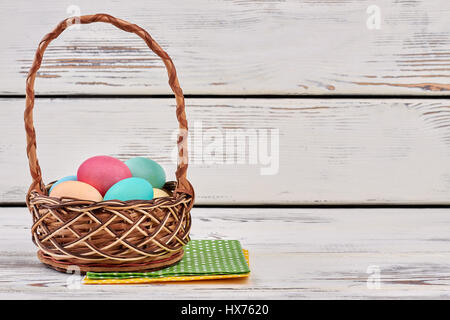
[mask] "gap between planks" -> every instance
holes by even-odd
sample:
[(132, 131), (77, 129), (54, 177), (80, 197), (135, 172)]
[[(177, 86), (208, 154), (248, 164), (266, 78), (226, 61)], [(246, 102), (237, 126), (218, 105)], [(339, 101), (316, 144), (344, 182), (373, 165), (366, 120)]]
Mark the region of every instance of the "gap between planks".
[[(290, 95), (262, 94), (241, 94), (243, 95), (235, 94), (206, 94), (184, 94), (184, 98), (189, 99), (222, 99), (220, 98), (232, 99), (314, 99), (394, 99), (449, 99), (449, 95), (435, 95), (431, 96), (423, 95), (413, 95), (401, 94), (397, 95), (375, 94), (355, 94), (351, 95), (347, 94), (333, 95), (298, 95), (294, 94)], [(173, 94), (52, 94), (35, 94), (36, 99), (56, 99), (60, 98), (73, 99), (139, 99), (159, 99), (164, 98), (171, 99), (175, 98)], [(25, 99), (26, 95), (10, 94), (12, 95), (2, 94), (0, 98)]]

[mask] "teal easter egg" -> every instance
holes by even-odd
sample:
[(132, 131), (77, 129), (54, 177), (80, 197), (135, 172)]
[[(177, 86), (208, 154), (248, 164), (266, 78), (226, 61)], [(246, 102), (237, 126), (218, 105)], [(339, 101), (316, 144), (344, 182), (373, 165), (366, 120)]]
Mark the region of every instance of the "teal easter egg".
[(134, 200), (152, 200), (154, 194), (152, 185), (146, 180), (141, 178), (135, 177), (130, 177), (122, 180), (116, 183), (108, 190), (104, 196), (104, 201), (111, 200), (119, 200), (123, 201)]
[(67, 181), (77, 181), (77, 176), (71, 175), (72, 176), (67, 176), (60, 179), (55, 182), (52, 186), (49, 191), (49, 195), (50, 193), (56, 185), (57, 185), (62, 182)]
[(166, 175), (163, 168), (156, 162), (148, 158), (142, 157), (136, 157), (125, 161), (125, 163), (131, 171), (133, 177), (137, 177), (142, 178), (146, 180), (151, 183), (154, 188), (162, 188), (166, 181)]

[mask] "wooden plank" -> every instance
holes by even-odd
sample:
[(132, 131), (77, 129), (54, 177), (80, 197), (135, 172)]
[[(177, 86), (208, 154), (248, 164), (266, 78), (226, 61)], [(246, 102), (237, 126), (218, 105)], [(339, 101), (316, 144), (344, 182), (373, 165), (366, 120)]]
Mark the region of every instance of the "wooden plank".
[[(174, 59), (184, 91), (190, 94), (395, 94), (421, 95), (450, 94), (450, 31), (448, 21), (450, 6), (448, 0), (428, 1), (396, 1), (344, 0), (328, 1), (292, 0), (275, 2), (202, 0), (188, 1), (143, 0), (128, 2), (93, 1), (81, 0), (76, 3), (82, 15), (104, 11), (142, 26), (153, 35)], [(83, 93), (94, 94), (168, 94), (167, 76), (162, 64), (146, 47), (141, 39), (110, 26), (97, 24), (68, 30), (48, 48), (36, 86), (40, 94), (56, 94)], [(9, 0), (1, 2), (0, 7), (4, 17), (0, 22), (1, 30), (7, 30), (0, 44), (0, 94), (24, 94), (25, 78), (40, 39), (60, 21), (75, 12), (73, 8), (54, 0), (42, 0), (37, 6)]]
[(77, 278), (48, 269), (39, 263), (35, 255), (36, 249), (30, 239), (31, 218), (26, 208), (0, 208), (0, 299), (130, 299), (134, 298), (147, 299), (250, 299), (417, 299), (449, 299), (450, 271), (449, 261), (450, 257), (448, 226), (450, 219), (449, 209), (240, 209), (194, 208), (192, 238), (197, 239), (238, 239), (250, 252), (251, 277), (247, 280), (194, 282), (179, 284), (96, 286), (76, 285)]
[[(342, 204), (363, 203), (449, 204), (450, 178), (450, 103), (444, 99), (416, 100), (389, 99), (380, 101), (371, 99), (186, 99), (187, 114), (191, 129), (190, 164), (188, 176), (197, 190), (197, 204), (299, 204), (332, 203)], [(124, 160), (137, 155), (152, 157), (166, 168), (169, 178), (173, 179), (176, 161), (175, 152), (177, 126), (173, 99), (102, 99), (37, 99), (35, 117), (39, 158), (46, 183), (76, 172), (77, 168), (86, 158), (99, 154), (109, 154)], [(25, 149), (25, 134), (22, 121), (25, 99), (0, 99), (0, 124), (3, 135), (0, 144), (0, 202), (22, 202), (30, 181)]]

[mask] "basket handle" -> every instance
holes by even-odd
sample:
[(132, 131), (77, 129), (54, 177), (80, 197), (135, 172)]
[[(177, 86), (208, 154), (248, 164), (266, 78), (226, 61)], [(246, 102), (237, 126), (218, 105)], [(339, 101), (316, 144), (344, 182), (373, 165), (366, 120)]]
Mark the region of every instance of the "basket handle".
[(166, 67), (169, 79), (168, 83), (175, 95), (176, 101), (176, 114), (179, 125), (179, 132), (177, 141), (178, 151), (178, 161), (176, 173), (177, 185), (175, 193), (184, 192), (194, 197), (194, 191), (192, 186), (186, 178), (186, 174), (188, 166), (187, 135), (188, 128), (185, 111), (185, 106), (183, 93), (178, 81), (175, 67), (170, 57), (145, 30), (138, 26), (112, 16), (107, 14), (97, 14), (68, 18), (59, 23), (54, 30), (46, 35), (40, 42), (35, 54), (33, 63), (29, 71), (26, 82), (26, 106), (24, 114), (25, 127), (27, 140), (27, 153), (30, 171), (33, 181), (29, 189), (28, 193), (34, 190), (41, 194), (45, 194), (41, 171), (37, 157), (36, 150), (36, 137), (33, 123), (34, 93), (34, 84), (37, 72), (40, 68), (44, 52), (51, 41), (58, 37), (66, 28), (76, 23), (83, 24), (87, 24), (95, 22), (100, 22), (109, 23), (127, 32), (135, 33), (145, 41), (148, 47), (162, 59)]

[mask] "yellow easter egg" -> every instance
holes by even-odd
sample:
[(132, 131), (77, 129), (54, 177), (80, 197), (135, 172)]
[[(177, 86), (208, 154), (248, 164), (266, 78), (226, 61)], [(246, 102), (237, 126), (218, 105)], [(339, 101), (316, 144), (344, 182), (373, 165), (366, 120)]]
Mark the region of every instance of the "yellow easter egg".
[(98, 202), (103, 200), (103, 198), (98, 190), (92, 186), (86, 183), (79, 181), (64, 181), (55, 186), (50, 192), (50, 196), (58, 198), (67, 197), (83, 200), (89, 200)]
[(169, 193), (168, 193), (164, 190), (157, 188), (153, 188), (154, 194), (154, 198), (164, 197), (168, 197), (170, 196)]

